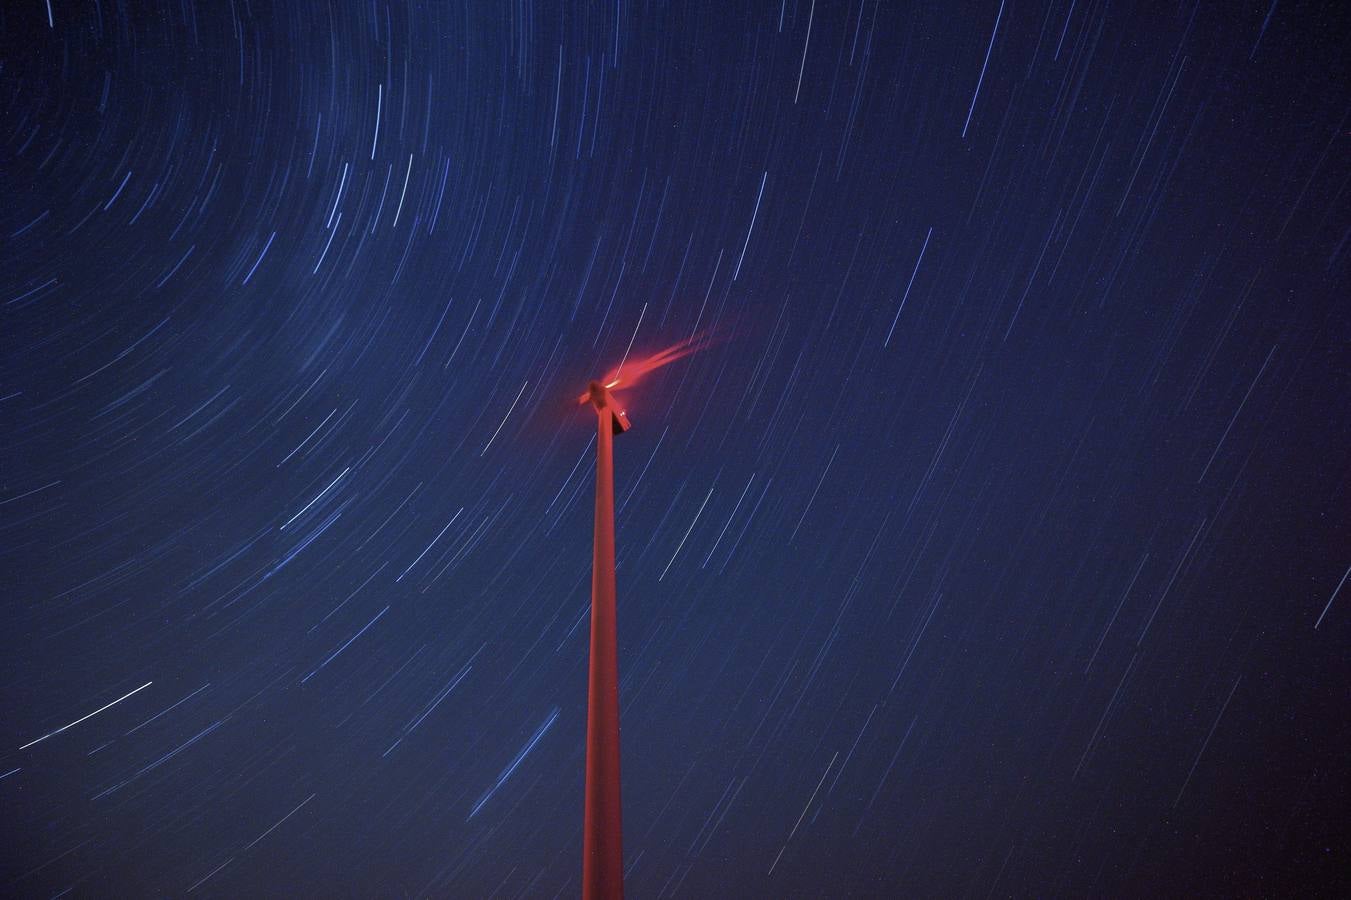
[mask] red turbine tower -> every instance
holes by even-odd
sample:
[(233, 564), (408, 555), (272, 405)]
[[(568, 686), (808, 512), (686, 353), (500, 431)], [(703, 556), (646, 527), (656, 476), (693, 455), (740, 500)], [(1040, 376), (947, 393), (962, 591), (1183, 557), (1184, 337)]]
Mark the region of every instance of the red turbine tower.
[(613, 436), (631, 428), (626, 415), (606, 386), (592, 381), (587, 397), (597, 413), (598, 428), (589, 677), (583, 863), (583, 900), (617, 900), (623, 896), (623, 874), (617, 648), (613, 460)]
[[(631, 428), (624, 406), (610, 392), (622, 383), (618, 369), (602, 381), (591, 381), (587, 393), (579, 397), (579, 405), (591, 404), (597, 415), (597, 457), (591, 619), (583, 857), (583, 900), (620, 900), (623, 895), (623, 868), (616, 609), (613, 437)], [(697, 350), (693, 338), (644, 359), (629, 362), (622, 381), (626, 388), (644, 374)]]

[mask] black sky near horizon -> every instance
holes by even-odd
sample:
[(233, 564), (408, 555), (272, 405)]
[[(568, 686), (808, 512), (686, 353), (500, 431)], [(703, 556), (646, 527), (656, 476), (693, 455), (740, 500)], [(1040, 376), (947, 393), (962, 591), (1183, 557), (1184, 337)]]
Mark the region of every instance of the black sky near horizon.
[(0, 893), (10, 896), (569, 896), (579, 891), (594, 419), (574, 404), (589, 375), (702, 332), (709, 347), (654, 374), (626, 396), (634, 429), (616, 441), (620, 652), (627, 884), (631, 897), (1345, 895), (1351, 694), (1351, 270), (1351, 8), (1344, 4), (1111, 4), (1101, 0), (936, 3), (460, 4), (21, 0), (0, 7), (0, 555), (0, 823)]

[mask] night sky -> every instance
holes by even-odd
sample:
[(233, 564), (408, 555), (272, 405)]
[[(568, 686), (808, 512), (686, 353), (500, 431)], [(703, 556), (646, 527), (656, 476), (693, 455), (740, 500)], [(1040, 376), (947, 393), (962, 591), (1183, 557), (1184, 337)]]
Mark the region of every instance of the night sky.
[(623, 393), (634, 428), (615, 442), (626, 884), (632, 897), (1339, 895), (1351, 858), (1351, 516), (1351, 7), (1345, 4), (1034, 2), (526, 3), (5, 0), (0, 18), (0, 895), (569, 897), (579, 891), (595, 416), (576, 404), (590, 377), (691, 338), (700, 348)]

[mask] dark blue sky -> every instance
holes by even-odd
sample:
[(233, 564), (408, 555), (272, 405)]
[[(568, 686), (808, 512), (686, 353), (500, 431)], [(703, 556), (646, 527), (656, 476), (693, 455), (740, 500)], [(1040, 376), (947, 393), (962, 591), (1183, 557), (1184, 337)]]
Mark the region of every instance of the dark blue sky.
[(1343, 4), (1038, 2), (604, 4), (15, 0), (0, 8), (0, 887), (10, 896), (569, 896), (579, 890), (594, 418), (574, 404), (590, 375), (700, 333), (710, 346), (655, 373), (626, 396), (634, 429), (616, 441), (625, 825), (629, 893), (634, 897), (1333, 895), (1345, 870), (1351, 586), (1351, 204), (1351, 8)]

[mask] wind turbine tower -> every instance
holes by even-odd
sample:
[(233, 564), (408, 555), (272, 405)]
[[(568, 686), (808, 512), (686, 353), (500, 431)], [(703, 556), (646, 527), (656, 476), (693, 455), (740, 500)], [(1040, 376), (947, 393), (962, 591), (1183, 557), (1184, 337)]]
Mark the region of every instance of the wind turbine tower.
[(589, 675), (583, 861), (583, 900), (619, 900), (623, 895), (623, 872), (616, 614), (613, 437), (630, 429), (630, 422), (606, 385), (593, 381), (583, 400), (591, 403), (597, 414), (597, 457)]

